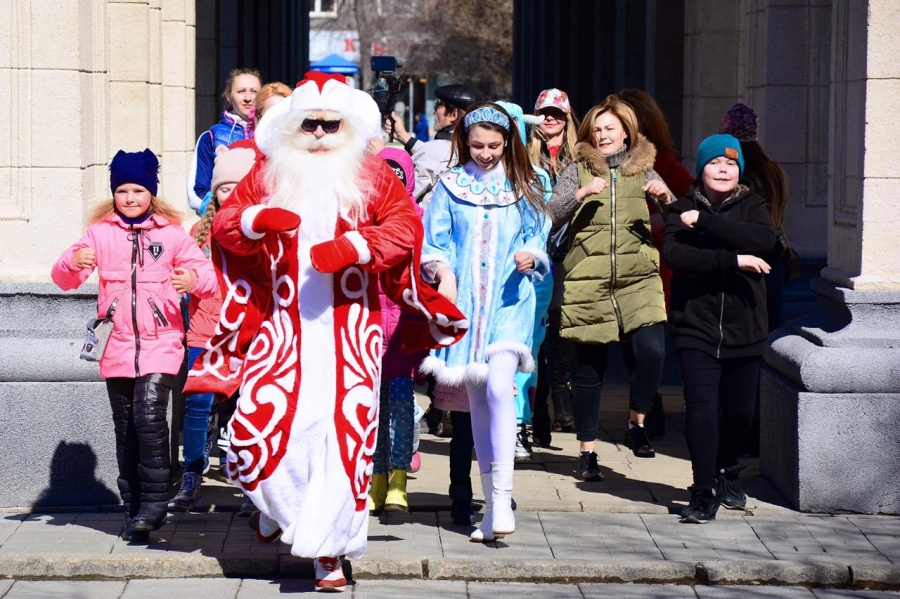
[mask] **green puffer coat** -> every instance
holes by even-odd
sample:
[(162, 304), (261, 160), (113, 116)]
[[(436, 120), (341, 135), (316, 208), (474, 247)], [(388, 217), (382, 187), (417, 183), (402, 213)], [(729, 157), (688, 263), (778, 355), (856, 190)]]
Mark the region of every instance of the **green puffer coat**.
[(585, 198), (572, 218), (569, 251), (563, 263), (565, 274), (561, 329), (562, 337), (583, 343), (596, 344), (615, 342), (641, 327), (666, 321), (663, 291), (659, 270), (659, 255), (652, 242), (645, 191), (646, 174), (652, 167), (656, 153), (653, 145), (640, 134), (618, 168), (609, 169), (601, 152), (586, 142), (576, 145), (579, 187), (586, 185), (594, 177), (604, 178), (611, 185), (598, 194)]

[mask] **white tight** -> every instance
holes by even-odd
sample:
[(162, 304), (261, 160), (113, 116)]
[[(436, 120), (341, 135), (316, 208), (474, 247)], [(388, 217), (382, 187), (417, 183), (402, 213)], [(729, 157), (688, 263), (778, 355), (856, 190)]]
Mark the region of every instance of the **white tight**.
[(513, 464), (517, 429), (516, 412), (514, 397), (514, 378), (519, 362), (519, 355), (514, 352), (500, 352), (489, 357), (487, 380), (486, 385), (466, 383), (470, 409), (474, 444), (480, 473), (491, 472), (491, 462), (506, 462)]

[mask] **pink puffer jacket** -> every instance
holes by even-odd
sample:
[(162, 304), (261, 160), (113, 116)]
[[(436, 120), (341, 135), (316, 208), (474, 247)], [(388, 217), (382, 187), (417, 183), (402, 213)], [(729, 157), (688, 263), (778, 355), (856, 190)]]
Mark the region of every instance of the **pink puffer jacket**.
[[(402, 328), (404, 324), (416, 320), (413, 315), (403, 312), (399, 306), (389, 299), (382, 289), (379, 281), (379, 296), (382, 319), (383, 340), (382, 363), (382, 380), (386, 381), (397, 377), (412, 377), (421, 361), (427, 356), (427, 352), (410, 355), (401, 348)], [(423, 216), (423, 210), (416, 202), (413, 193), (415, 179), (413, 163), (408, 153), (399, 148), (385, 147), (377, 155), (386, 160), (404, 184), (411, 202), (419, 217)], [(398, 168), (402, 169), (402, 173), (398, 172)]]
[(213, 296), (219, 286), (213, 266), (190, 236), (179, 226), (172, 224), (161, 215), (153, 214), (147, 220), (131, 227), (114, 214), (88, 228), (83, 237), (64, 252), (53, 266), (51, 273), (52, 280), (63, 290), (76, 289), (89, 277), (93, 269), (79, 269), (73, 265), (73, 251), (88, 247), (96, 251), (96, 266), (99, 270), (98, 318), (105, 316), (110, 305), (117, 300), (113, 321), (114, 327), (100, 365), (101, 378), (123, 377), (132, 378), (153, 373), (177, 374), (182, 363), (184, 330), (180, 308), (180, 297), (173, 287), (170, 278), (174, 268), (182, 267), (191, 271), (194, 281), (190, 292), (196, 297), (204, 298)]

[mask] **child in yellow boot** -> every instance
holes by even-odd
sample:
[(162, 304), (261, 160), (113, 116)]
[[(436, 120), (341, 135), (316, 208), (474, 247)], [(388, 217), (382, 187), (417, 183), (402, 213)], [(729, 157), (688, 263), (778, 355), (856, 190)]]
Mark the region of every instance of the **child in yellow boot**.
[[(379, 289), (383, 336), (382, 347), (382, 381), (379, 400), (379, 422), (375, 453), (373, 457), (373, 476), (369, 496), (369, 510), (408, 511), (408, 497), (406, 487), (407, 473), (410, 469), (415, 421), (415, 409), (414, 374), (416, 368), (426, 354), (408, 354), (401, 346), (401, 331), (410, 314), (405, 313)], [(409, 193), (412, 206), (421, 216), (421, 210), (412, 195), (415, 183), (414, 167), (409, 156), (403, 149), (386, 147), (377, 154), (390, 165)], [(388, 472), (393, 471), (388, 482)]]

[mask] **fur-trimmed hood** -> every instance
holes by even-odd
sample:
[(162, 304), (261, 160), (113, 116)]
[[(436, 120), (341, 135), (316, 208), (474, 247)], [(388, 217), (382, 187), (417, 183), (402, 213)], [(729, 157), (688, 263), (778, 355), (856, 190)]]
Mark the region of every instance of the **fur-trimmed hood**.
[[(656, 148), (643, 134), (637, 133), (635, 141), (626, 153), (625, 159), (619, 167), (622, 174), (628, 176), (646, 172), (652, 169), (656, 156)], [(581, 142), (575, 145), (575, 157), (577, 161), (581, 161), (594, 176), (609, 178), (609, 168), (606, 161), (606, 157), (596, 148), (588, 142)]]

